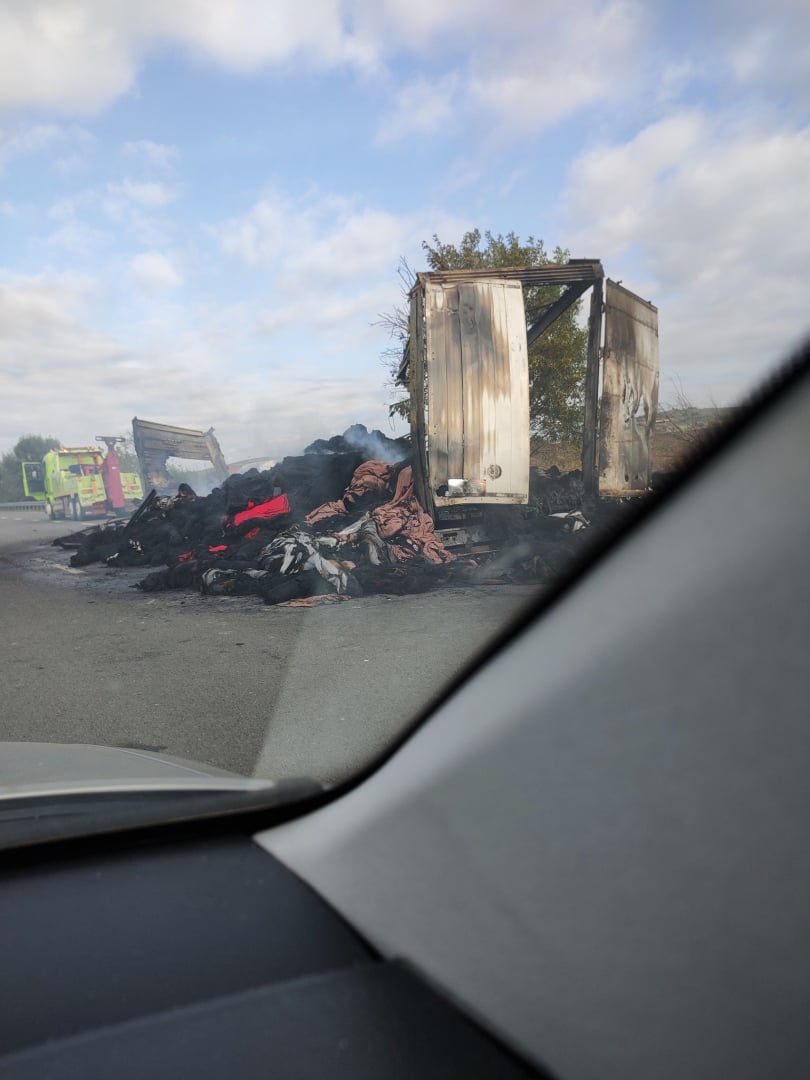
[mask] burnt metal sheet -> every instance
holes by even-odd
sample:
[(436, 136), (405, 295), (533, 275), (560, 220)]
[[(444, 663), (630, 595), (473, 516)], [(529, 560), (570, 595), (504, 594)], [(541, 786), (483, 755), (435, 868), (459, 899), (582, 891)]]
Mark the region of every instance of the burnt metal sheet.
[(582, 452), (582, 469), (584, 489), (587, 496), (592, 497), (598, 493), (598, 432), (600, 353), (603, 319), (603, 282), (598, 280), (592, 288), (588, 326), (587, 359), (584, 387), (584, 414)]
[(424, 351), (427, 392), (428, 484), (434, 506), (500, 501), (523, 503), (528, 500), (529, 456), (528, 352), (522, 288), (518, 281), (486, 279), (451, 283), (424, 281), (425, 309)]
[(159, 491), (175, 487), (166, 472), (166, 463), (169, 458), (210, 461), (218, 478), (223, 481), (228, 475), (228, 469), (212, 427), (207, 431), (185, 428), (141, 420), (136, 417), (132, 423), (134, 448), (139, 461), (144, 490), (154, 488)]
[(420, 503), (429, 513), (433, 513), (433, 501), (428, 481), (426, 417), (425, 352), (424, 339), (425, 329), (425, 292), (413, 291), (410, 298), (409, 337), (407, 352), (410, 361), (407, 371), (407, 381), (409, 392), (409, 417), (412, 439), (415, 494)]
[(415, 289), (421, 289), (430, 284), (454, 284), (490, 280), (508, 280), (517, 281), (527, 286), (558, 285), (566, 285), (576, 283), (592, 283), (605, 277), (600, 260), (572, 259), (564, 264), (552, 264), (536, 267), (514, 267), (444, 270), (417, 273)]
[(599, 495), (617, 497), (644, 492), (650, 484), (652, 436), (656, 416), (659, 380), (658, 327), (658, 308), (608, 279), (605, 296), (605, 344), (603, 358), (603, 386), (601, 402), (599, 467)]

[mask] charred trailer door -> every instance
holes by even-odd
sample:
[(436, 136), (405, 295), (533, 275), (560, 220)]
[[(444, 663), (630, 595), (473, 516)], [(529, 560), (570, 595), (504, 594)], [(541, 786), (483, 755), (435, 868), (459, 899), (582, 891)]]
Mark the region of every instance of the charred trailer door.
[(606, 283), (604, 324), (605, 332), (602, 367), (602, 388), (599, 429), (598, 492), (600, 496), (619, 497), (642, 494), (650, 487), (652, 436), (656, 416), (659, 384), (658, 311), (656, 307), (609, 279)]
[(411, 372), (412, 430), (417, 453), (417, 492), (427, 509), (527, 502), (530, 464), (528, 358), (526, 321), (521, 283), (509, 280), (491, 279), (454, 283), (425, 281), (412, 293), (411, 324), (412, 359)]

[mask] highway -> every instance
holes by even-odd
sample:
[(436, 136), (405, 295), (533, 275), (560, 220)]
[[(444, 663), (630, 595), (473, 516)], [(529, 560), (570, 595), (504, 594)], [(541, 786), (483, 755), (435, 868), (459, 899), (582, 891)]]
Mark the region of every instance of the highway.
[(526, 587), (488, 585), (403, 597), (374, 596), (311, 609), (267, 607), (256, 598), (210, 598), (191, 592), (143, 593), (131, 587), (148, 571), (141, 569), (112, 570), (103, 565), (74, 570), (68, 566), (70, 552), (51, 546), (53, 538), (86, 526), (47, 520), (42, 514), (0, 511), (0, 630), (3, 649), (0, 667), (0, 741), (43, 741), (143, 747), (249, 774), (274, 777), (307, 775), (328, 783), (341, 779), (375, 758), (533, 595)]

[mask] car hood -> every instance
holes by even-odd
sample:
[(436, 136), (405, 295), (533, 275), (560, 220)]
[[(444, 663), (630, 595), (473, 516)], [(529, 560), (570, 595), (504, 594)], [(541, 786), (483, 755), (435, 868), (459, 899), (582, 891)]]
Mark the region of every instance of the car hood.
[(200, 792), (233, 791), (246, 792), (272, 789), (275, 785), (271, 780), (247, 778), (212, 766), (142, 749), (81, 744), (61, 744), (22, 742), (0, 743), (0, 801), (39, 796), (45, 797), (86, 793), (179, 791)]

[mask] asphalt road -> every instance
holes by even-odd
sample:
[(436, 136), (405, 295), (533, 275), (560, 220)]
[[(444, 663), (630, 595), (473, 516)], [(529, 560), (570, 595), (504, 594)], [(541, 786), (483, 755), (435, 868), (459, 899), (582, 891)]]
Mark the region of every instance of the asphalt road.
[(3, 649), (0, 667), (0, 741), (44, 741), (146, 747), (248, 774), (275, 777), (305, 775), (329, 782), (342, 778), (377, 756), (531, 597), (531, 590), (508, 585), (450, 589), (409, 597), (375, 596), (312, 609), (266, 607), (256, 598), (207, 598), (185, 591), (146, 595), (130, 587), (146, 572), (94, 566), (75, 571), (68, 567), (69, 553), (52, 546), (51, 539), (83, 526), (49, 521), (41, 514), (0, 511), (0, 630)]

